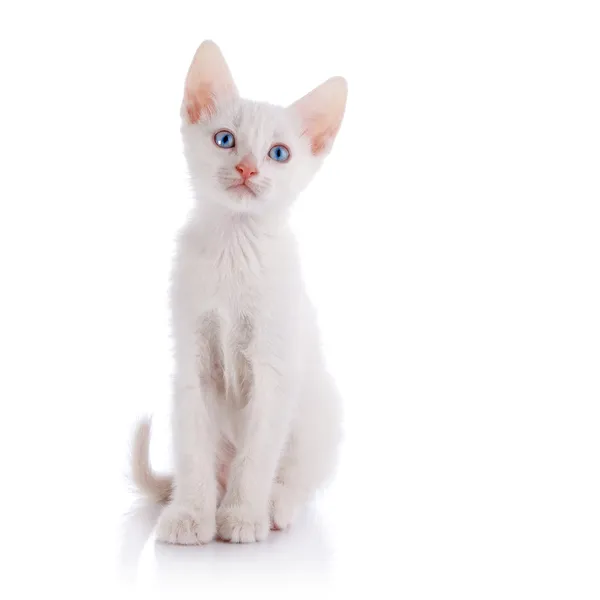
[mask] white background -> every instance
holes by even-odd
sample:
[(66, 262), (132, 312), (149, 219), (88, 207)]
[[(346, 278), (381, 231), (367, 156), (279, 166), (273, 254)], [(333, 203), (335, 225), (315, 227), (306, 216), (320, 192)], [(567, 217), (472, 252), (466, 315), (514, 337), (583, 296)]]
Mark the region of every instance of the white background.
[[(597, 1), (409, 2), (141, 2), (105, 0), (101, 2), (4, 2), (0, 11), (0, 400), (2, 597), (132, 597), (225, 594), (343, 597), (353, 591), (366, 598), (598, 598), (600, 547), (600, 21)], [(346, 401), (346, 441), (336, 483), (294, 529), (254, 546), (213, 545), (188, 549), (156, 545), (152, 537), (153, 510), (134, 510), (124, 482), (129, 433), (138, 414), (153, 411), (157, 428), (151, 452), (157, 467), (169, 468), (168, 422), (171, 363), (166, 292), (174, 235), (190, 205), (179, 135), (179, 110), (184, 76), (197, 45), (207, 37), (219, 42), (244, 96), (288, 104), (331, 75), (346, 75), (350, 88), (347, 116), (331, 158), (298, 204), (294, 217), (310, 292), (318, 308), (329, 362)]]

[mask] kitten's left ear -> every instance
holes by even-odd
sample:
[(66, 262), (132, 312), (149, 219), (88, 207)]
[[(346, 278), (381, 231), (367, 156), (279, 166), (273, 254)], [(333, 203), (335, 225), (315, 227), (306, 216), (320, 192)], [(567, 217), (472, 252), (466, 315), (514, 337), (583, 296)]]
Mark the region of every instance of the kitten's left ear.
[(185, 84), (183, 112), (183, 116), (191, 123), (195, 123), (204, 118), (208, 117), (214, 113), (217, 101), (237, 95), (237, 90), (230, 71), (222, 54), (216, 43), (208, 40), (202, 43), (197, 50), (188, 72)]
[(345, 110), (347, 95), (347, 81), (342, 77), (333, 77), (328, 80), (313, 90), (308, 94), (290, 106), (290, 110), (295, 110), (302, 120), (304, 132), (310, 137), (312, 153), (318, 155), (325, 153), (330, 149), (341, 125)]

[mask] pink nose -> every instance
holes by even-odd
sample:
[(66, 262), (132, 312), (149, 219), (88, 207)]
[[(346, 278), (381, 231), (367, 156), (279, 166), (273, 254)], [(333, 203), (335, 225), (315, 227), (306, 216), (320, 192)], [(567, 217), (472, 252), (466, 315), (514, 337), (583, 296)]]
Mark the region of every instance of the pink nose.
[(235, 168), (241, 175), (244, 181), (258, 173), (257, 165), (251, 160), (244, 158), (241, 162), (237, 164)]

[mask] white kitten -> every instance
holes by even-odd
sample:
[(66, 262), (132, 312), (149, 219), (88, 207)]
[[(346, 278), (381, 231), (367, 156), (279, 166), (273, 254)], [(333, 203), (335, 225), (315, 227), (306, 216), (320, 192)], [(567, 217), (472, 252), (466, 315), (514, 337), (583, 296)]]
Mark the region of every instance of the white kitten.
[(188, 73), (182, 110), (184, 147), (196, 199), (194, 211), (180, 234), (172, 281), (172, 310), (175, 356), (173, 435), (175, 470), (173, 478), (154, 474), (148, 460), (150, 421), (138, 425), (133, 452), (133, 478), (140, 490), (158, 501), (169, 501), (158, 523), (158, 539), (179, 544), (207, 543), (215, 536), (234, 542), (251, 542), (264, 539), (270, 528), (286, 529), (297, 511), (332, 474), (340, 435), (340, 407), (336, 389), (324, 366), (315, 315), (302, 283), (295, 242), (287, 223), (289, 207), (317, 170), (332, 144), (344, 114), (347, 91), (345, 79), (333, 77), (288, 108), (240, 99), (219, 48), (208, 40), (199, 47)]

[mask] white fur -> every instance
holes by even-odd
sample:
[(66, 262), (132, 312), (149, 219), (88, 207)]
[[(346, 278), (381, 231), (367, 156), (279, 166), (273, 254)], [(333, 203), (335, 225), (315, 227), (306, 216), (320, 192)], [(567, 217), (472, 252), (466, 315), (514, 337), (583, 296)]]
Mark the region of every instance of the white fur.
[[(173, 272), (171, 299), (176, 366), (174, 381), (173, 435), (175, 470), (172, 480), (153, 474), (148, 462), (149, 421), (139, 424), (132, 460), (134, 479), (141, 490), (159, 501), (171, 500), (159, 519), (157, 535), (161, 541), (183, 544), (207, 543), (216, 535), (231, 542), (252, 542), (266, 538), (270, 527), (284, 529), (291, 523), (297, 511), (332, 474), (340, 435), (340, 406), (336, 389), (324, 366), (314, 310), (304, 290), (295, 241), (287, 223), (289, 207), (314, 174), (330, 148), (342, 118), (346, 91), (342, 78), (332, 79), (288, 109), (244, 100), (238, 96), (222, 56), (214, 44), (206, 41), (197, 52), (186, 83), (182, 130), (185, 152), (196, 200), (194, 210), (180, 234)], [(234, 166), (246, 155), (254, 156), (260, 172), (250, 180), (255, 196), (226, 189), (240, 178)], [(224, 127), (236, 136), (236, 147), (229, 151), (214, 145), (213, 134)], [(291, 160), (281, 164), (267, 157), (269, 148), (279, 142), (290, 148)], [(190, 103), (200, 110), (186, 111)]]

